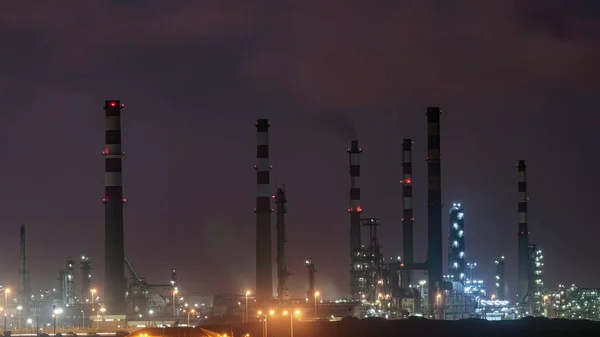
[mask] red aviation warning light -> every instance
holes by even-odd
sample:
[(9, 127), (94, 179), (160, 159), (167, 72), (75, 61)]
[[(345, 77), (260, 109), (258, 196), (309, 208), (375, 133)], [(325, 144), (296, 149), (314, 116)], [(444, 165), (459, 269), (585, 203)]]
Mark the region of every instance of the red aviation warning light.
[(110, 101), (109, 104), (110, 107), (115, 107), (117, 106), (117, 102), (113, 101)]
[(412, 179), (410, 178), (406, 178), (403, 182), (408, 185), (410, 185), (412, 183)]

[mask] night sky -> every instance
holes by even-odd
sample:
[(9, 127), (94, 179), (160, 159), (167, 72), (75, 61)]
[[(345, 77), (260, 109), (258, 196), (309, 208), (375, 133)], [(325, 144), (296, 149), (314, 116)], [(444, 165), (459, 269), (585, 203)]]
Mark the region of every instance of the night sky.
[(33, 289), (58, 287), (58, 271), (68, 256), (91, 255), (95, 287), (103, 287), (103, 191), (104, 99), (119, 99), (124, 103), (123, 126), (126, 253), (139, 272), (152, 283), (168, 283), (171, 268), (177, 269), (183, 293), (240, 292), (254, 287), (256, 118), (270, 118), (272, 189), (285, 182), (288, 194), (288, 267), (296, 274), (289, 279), (292, 296), (303, 296), (308, 286), (304, 258), (311, 256), (317, 267), (317, 287), (325, 297), (341, 296), (348, 291), (349, 238), (347, 146), (356, 134), (362, 148), (362, 214), (382, 218), (381, 239), (385, 255), (396, 256), (401, 253), (401, 138), (413, 137), (417, 261), (425, 258), (426, 226), (426, 107), (442, 106), (442, 171), (445, 251), (448, 207), (456, 200), (465, 204), (467, 259), (480, 265), (476, 273), (492, 284), (495, 257), (505, 254), (511, 297), (516, 293), (517, 205), (517, 161), (524, 158), (528, 163), (530, 239), (544, 250), (546, 284), (554, 288), (559, 283), (599, 288), (597, 191), (600, 187), (596, 112), (600, 80), (600, 5), (597, 0), (326, 1), (212, 0), (85, 1), (7, 0), (0, 2), (0, 106), (4, 127), (0, 134), (2, 187), (0, 194), (0, 283), (16, 288), (18, 280), (20, 222), (27, 224), (29, 269)]

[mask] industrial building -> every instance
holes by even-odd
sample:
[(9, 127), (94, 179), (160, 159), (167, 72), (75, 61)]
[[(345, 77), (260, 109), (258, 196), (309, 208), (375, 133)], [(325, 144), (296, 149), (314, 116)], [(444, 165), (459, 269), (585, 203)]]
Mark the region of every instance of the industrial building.
[[(490, 298), (485, 283), (473, 277), (477, 264), (466, 262), (465, 211), (462, 204), (454, 203), (448, 210), (449, 229), (447, 258), (448, 274), (443, 276), (441, 161), (440, 107), (427, 107), (427, 224), (428, 236), (427, 259), (422, 262), (415, 262), (412, 153), (413, 143), (411, 138), (402, 139), (402, 241), (402, 258), (385, 259), (379, 237), (384, 228), (379, 217), (364, 217), (361, 196), (361, 150), (358, 140), (352, 140), (347, 151), (349, 158), (349, 215), (350, 299), (337, 301), (325, 301), (320, 296), (315, 283), (316, 266), (310, 257), (305, 262), (308, 274), (306, 296), (292, 296), (286, 284), (292, 273), (288, 270), (286, 258), (287, 198), (285, 186), (279, 187), (273, 196), (270, 185), (269, 120), (257, 119), (255, 126), (257, 131), (256, 176), (256, 291), (212, 296), (196, 300), (188, 294), (185, 298), (178, 287), (176, 270), (171, 269), (170, 277), (157, 284), (151, 284), (135, 268), (126, 255), (123, 233), (123, 213), (124, 203), (122, 174), (121, 117), (122, 103), (117, 100), (107, 100), (104, 106), (106, 121), (104, 157), (105, 193), (103, 200), (105, 211), (105, 258), (104, 293), (99, 297), (92, 285), (92, 268), (90, 256), (81, 255), (81, 291), (76, 290), (75, 277), (76, 260), (69, 256), (59, 275), (58, 289), (31, 294), (25, 247), (25, 227), (21, 224), (21, 260), (19, 293), (6, 309), (15, 310), (18, 316), (16, 326), (22, 327), (21, 314), (43, 310), (42, 320), (58, 319), (62, 327), (90, 327), (101, 323), (120, 328), (134, 322), (136, 326), (170, 325), (179, 324), (186, 317), (192, 321), (246, 322), (258, 319), (254, 313), (269, 308), (296, 307), (316, 321), (334, 315), (340, 317), (348, 315), (405, 318), (410, 315), (420, 315), (435, 319), (460, 319), (474, 317), (493, 319), (505, 319), (515, 314), (508, 301), (504, 257), (496, 260), (495, 294)], [(555, 294), (546, 293), (542, 277), (543, 255), (536, 245), (530, 244), (527, 217), (527, 185), (525, 160), (520, 160), (518, 166), (518, 302), (520, 315), (549, 315), (554, 310), (556, 317), (595, 317), (595, 311), (581, 312), (580, 304), (599, 300), (594, 290), (563, 289)], [(276, 214), (276, 293), (273, 287), (271, 217), (274, 210)], [(426, 271), (428, 280), (416, 281), (415, 271)]]
[(544, 305), (544, 299), (543, 299), (545, 291), (543, 280), (543, 259), (542, 250), (538, 248), (535, 244), (529, 245), (529, 258), (530, 264), (529, 268), (530, 272), (529, 284), (530, 298), (532, 311), (529, 314), (533, 316), (542, 316)]
[(504, 256), (502, 256), (495, 260), (496, 271), (495, 278), (496, 298), (501, 301), (507, 301), (508, 299), (507, 294), (507, 290), (505, 270), (505, 263), (504, 265), (505, 260)]
[(448, 264), (449, 274), (453, 282), (464, 282), (466, 277), (465, 245), (464, 228), (464, 223), (465, 219), (463, 206), (459, 203), (454, 203), (449, 212), (449, 222), (450, 226), (449, 233), (448, 256)]

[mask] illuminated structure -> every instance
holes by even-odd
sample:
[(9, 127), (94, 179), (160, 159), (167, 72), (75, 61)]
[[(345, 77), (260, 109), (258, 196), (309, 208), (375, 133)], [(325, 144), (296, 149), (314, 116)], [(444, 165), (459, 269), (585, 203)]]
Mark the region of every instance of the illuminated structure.
[(503, 256), (496, 260), (495, 259), (496, 271), (495, 280), (496, 296), (497, 300), (502, 301), (507, 301), (508, 299), (506, 293), (506, 288), (505, 267), (504, 262), (505, 260)]
[(123, 195), (122, 180), (122, 160), (123, 154), (121, 144), (121, 112), (123, 105), (117, 100), (110, 100), (105, 102), (104, 109), (106, 113), (105, 148), (103, 152), (105, 160), (105, 196), (103, 200), (105, 207), (105, 262), (104, 295), (105, 307), (111, 315), (123, 315), (126, 311), (125, 299), (126, 289), (123, 221), (123, 211), (125, 199)]
[(375, 303), (378, 299), (380, 293), (383, 286), (383, 256), (381, 253), (381, 246), (378, 240), (377, 229), (380, 225), (380, 219), (372, 218), (361, 219), (361, 227), (367, 227), (369, 231), (369, 244), (367, 248), (363, 250), (359, 278), (364, 281), (365, 286), (364, 289), (365, 290), (363, 298), (370, 303)]
[(277, 287), (277, 297), (280, 302), (285, 300), (288, 296), (288, 290), (286, 286), (286, 280), (291, 274), (288, 270), (286, 264), (286, 259), (285, 246), (287, 241), (286, 236), (286, 230), (285, 215), (287, 212), (287, 199), (284, 187), (277, 189), (277, 193), (274, 197), (276, 206), (276, 213), (277, 221), (276, 219), (277, 239), (277, 278), (278, 282)]
[(272, 271), (272, 265), (271, 212), (270, 173), (271, 168), (269, 158), (269, 142), (268, 131), (270, 124), (267, 119), (258, 119), (255, 125), (257, 129), (257, 162), (255, 167), (257, 175), (257, 185), (256, 206), (255, 210), (256, 216), (256, 298), (261, 302), (269, 301), (273, 298)]
[(466, 277), (465, 245), (464, 228), (464, 210), (461, 204), (457, 203), (454, 203), (449, 212), (449, 220), (450, 228), (449, 233), (448, 256), (448, 268), (452, 281), (457, 282), (464, 282)]
[(443, 280), (443, 255), (442, 232), (442, 206), (441, 183), (440, 130), (440, 119), (441, 111), (439, 107), (428, 107), (427, 112), (427, 155), (428, 181), (427, 196), (428, 218), (428, 245), (427, 264), (430, 308), (434, 307), (436, 299), (435, 296), (441, 292)]
[(526, 165), (524, 160), (519, 160), (518, 167), (518, 284), (517, 305), (519, 306), (521, 314), (532, 311), (531, 302), (529, 298), (530, 294), (530, 272), (529, 235), (527, 219), (527, 207), (528, 203), (526, 173)]
[(85, 303), (91, 301), (90, 297), (91, 285), (91, 262), (88, 256), (83, 255), (82, 254), (80, 264), (81, 262), (82, 279), (81, 302)]
[(581, 319), (596, 321), (600, 321), (600, 288), (579, 288), (574, 284), (568, 288), (560, 284), (558, 290), (549, 295), (544, 297), (544, 304), (545, 310), (550, 318)]
[(544, 296), (543, 269), (543, 259), (542, 250), (538, 248), (534, 243), (529, 246), (529, 258), (530, 264), (529, 269), (531, 273), (529, 280), (529, 296), (532, 310), (530, 311), (530, 315), (535, 316), (541, 316), (543, 312), (544, 302)]
[(361, 214), (362, 210), (360, 204), (361, 197), (360, 192), (360, 155), (362, 151), (360, 148), (357, 140), (353, 140), (348, 150), (349, 158), (350, 192), (349, 198), (350, 204), (348, 210), (350, 214), (350, 272), (351, 298), (355, 300), (360, 300), (367, 289), (367, 281), (364, 277), (363, 265), (364, 255), (361, 244)]

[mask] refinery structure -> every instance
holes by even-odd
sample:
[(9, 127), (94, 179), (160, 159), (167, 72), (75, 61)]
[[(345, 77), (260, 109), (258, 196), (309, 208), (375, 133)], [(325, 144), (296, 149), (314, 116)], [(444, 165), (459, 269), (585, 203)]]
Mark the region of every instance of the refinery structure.
[[(349, 189), (348, 200), (349, 260), (348, 298), (327, 301), (320, 295), (316, 263), (309, 257), (305, 262), (307, 272), (306, 293), (291, 294), (286, 284), (292, 273), (287, 267), (286, 253), (287, 199), (285, 185), (272, 190), (270, 178), (269, 123), (268, 119), (258, 119), (255, 125), (257, 131), (255, 224), (256, 228), (256, 276), (254, 289), (243, 292), (217, 295), (190, 294), (179, 288), (175, 269), (165, 269), (165, 281), (153, 285), (140, 275), (126, 255), (123, 214), (125, 202), (122, 180), (121, 112), (124, 106), (117, 100), (107, 100), (105, 104), (105, 145), (103, 150), (105, 187), (103, 201), (105, 212), (104, 277), (94, 276), (91, 256), (66, 257), (64, 268), (59, 270), (55, 289), (31, 291), (27, 266), (25, 224), (20, 225), (20, 283), (16, 294), (7, 286), (0, 287), (6, 320), (4, 330), (18, 330), (28, 326), (51, 326), (120, 329), (128, 327), (191, 325), (206, 321), (245, 322), (262, 318), (273, 308), (300, 308), (304, 319), (338, 319), (345, 316), (403, 319), (412, 316), (451, 320), (467, 318), (483, 318), (491, 320), (514, 319), (529, 316), (600, 319), (600, 289), (585, 289), (561, 286), (555, 291), (548, 290), (543, 281), (543, 251), (530, 241), (526, 165), (524, 160), (518, 160), (516, 176), (516, 220), (518, 261), (505, 261), (504, 255), (489, 263), (495, 267), (494, 283), (489, 286), (475, 276), (476, 264), (467, 253), (466, 231), (476, 224), (468, 223), (468, 205), (457, 202), (446, 208), (442, 203), (442, 189), (440, 107), (431, 107), (426, 110), (427, 151), (427, 185), (415, 187), (427, 191), (427, 259), (415, 262), (413, 191), (413, 138), (404, 138), (401, 143), (402, 163), (400, 185), (402, 192), (402, 217), (399, 224), (402, 229), (402, 258), (386, 258), (378, 237), (390, 226), (372, 214), (363, 215), (361, 192), (361, 150), (358, 139), (349, 139), (348, 160)], [(511, 297), (506, 282), (507, 270), (515, 271), (518, 276), (517, 290)], [(446, 213), (448, 225), (448, 249), (445, 257), (443, 249), (443, 218)], [(104, 293), (99, 295), (93, 281), (103, 279)], [(275, 213), (276, 238), (272, 238), (272, 213)], [(426, 272), (426, 279), (417, 279), (417, 272)], [(75, 273), (80, 273), (81, 284), (75, 284)]]

